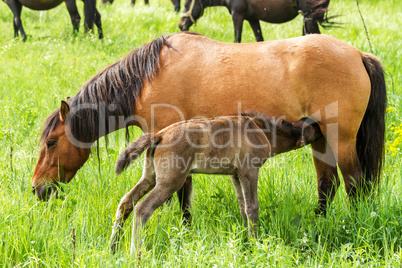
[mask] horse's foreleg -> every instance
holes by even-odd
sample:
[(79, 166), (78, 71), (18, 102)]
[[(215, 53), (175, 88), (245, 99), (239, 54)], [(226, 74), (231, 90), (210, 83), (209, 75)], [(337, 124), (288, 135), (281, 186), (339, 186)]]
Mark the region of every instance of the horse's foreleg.
[(155, 178), (142, 177), (138, 183), (126, 194), (124, 196), (121, 200), (119, 204), (116, 212), (115, 221), (112, 230), (112, 234), (110, 240), (110, 245), (112, 253), (115, 253), (119, 242), (122, 229), (125, 221), (129, 216), (133, 210), (134, 206), (138, 201), (140, 199), (154, 187), (155, 183)]
[(259, 20), (249, 20), (250, 25), (253, 31), (257, 42), (265, 41), (263, 39), (263, 38), (262, 34)]
[(235, 42), (240, 43), (241, 41), (242, 30), (243, 26), (244, 16), (240, 14), (233, 11), (232, 12), (232, 19), (234, 24), (235, 36)]
[(316, 214), (326, 214), (327, 208), (327, 204), (332, 201), (340, 184), (337, 169), (337, 164), (333, 153), (327, 142), (324, 137), (312, 143), (313, 157), (317, 175), (318, 199), (319, 208), (316, 210)]
[(144, 0), (145, 5), (149, 5), (149, 0)]
[(136, 1), (137, 0), (131, 0), (131, 5), (134, 6)]
[(191, 215), (190, 211), (191, 207), (191, 203), (192, 183), (192, 178), (189, 174), (189, 176), (187, 176), (186, 181), (183, 186), (178, 192), (177, 190), (177, 195), (179, 200), (180, 206), (183, 213), (183, 219), (185, 224), (190, 223), (191, 223)]
[(77, 9), (76, 2), (75, 0), (66, 0), (65, 3), (71, 18), (72, 23), (74, 31), (77, 32), (79, 31), (79, 26), (81, 18)]
[(22, 39), (25, 40), (26, 40), (26, 35), (23, 28), (22, 23), (20, 18), (22, 9), (22, 4), (16, 0), (5, 0), (6, 3), (12, 11), (14, 16), (13, 22), (14, 32), (14, 37), (17, 38), (18, 36), (18, 31), (20, 31)]
[(247, 216), (249, 231), (250, 229), (250, 236), (257, 238), (257, 229), (259, 209), (258, 199), (257, 194), (258, 174), (258, 170), (251, 169), (253, 170), (249, 170), (244, 174), (239, 174), (239, 181), (240, 183), (245, 205), (245, 212)]

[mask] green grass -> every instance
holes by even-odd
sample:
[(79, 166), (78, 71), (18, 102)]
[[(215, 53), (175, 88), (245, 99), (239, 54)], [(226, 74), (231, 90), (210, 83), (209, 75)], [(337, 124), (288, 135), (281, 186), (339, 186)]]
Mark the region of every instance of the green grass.
[[(117, 255), (110, 255), (107, 247), (115, 210), (120, 199), (140, 178), (142, 166), (139, 162), (121, 176), (115, 177), (114, 166), (118, 153), (124, 146), (123, 132), (112, 134), (108, 151), (101, 140), (101, 175), (95, 153), (70, 183), (66, 185), (60, 199), (51, 199), (48, 203), (40, 202), (31, 193), (31, 179), (39, 150), (37, 143), (43, 121), (67, 96), (73, 96), (90, 77), (107, 65), (121, 58), (133, 49), (163, 34), (178, 32), (179, 15), (173, 12), (171, 1), (152, 1), (148, 8), (139, 0), (133, 9), (127, 0), (119, 0), (112, 5), (102, 6), (98, 3), (106, 38), (100, 42), (95, 35), (86, 35), (81, 32), (74, 38), (69, 16), (64, 4), (52, 10), (42, 13), (24, 9), (21, 17), (29, 40), (13, 39), (12, 14), (7, 5), (0, 3), (0, 165), (0, 267), (24, 266), (59, 267), (72, 266), (74, 252), (76, 265), (92, 267), (132, 267), (139, 263), (144, 267), (188, 267), (192, 266), (221, 267), (312, 266), (400, 266), (402, 257), (402, 185), (401, 181), (402, 139), (402, 96), (401, 57), (402, 45), (400, 32), (402, 11), (400, 0), (360, 0), (361, 11), (364, 15), (375, 55), (382, 61), (385, 69), (389, 100), (388, 104), (386, 158), (379, 194), (373, 201), (360, 203), (357, 211), (349, 208), (344, 186), (339, 190), (327, 217), (315, 217), (314, 210), (317, 200), (315, 173), (309, 147), (270, 159), (261, 172), (259, 184), (260, 216), (259, 240), (243, 243), (246, 231), (242, 226), (234, 190), (228, 177), (199, 175), (194, 177), (193, 211), (193, 224), (189, 227), (183, 226), (177, 200), (155, 212), (145, 228), (146, 238), (141, 260), (129, 255), (132, 217), (124, 229), (123, 244)], [(370, 48), (354, 1), (331, 0), (331, 14), (343, 14), (338, 19), (344, 27), (322, 30), (326, 34), (332, 35), (368, 52)], [(219, 41), (233, 42), (233, 29), (231, 19), (225, 8), (208, 8), (193, 30)], [(288, 23), (279, 25), (261, 23), (266, 41), (301, 35), (301, 16)], [(246, 22), (243, 33), (243, 42), (255, 42), (250, 27)], [(75, 251), (72, 242), (71, 229), (75, 228), (76, 238)], [(13, 172), (10, 167), (10, 144), (13, 149)], [(78, 0), (79, 10), (82, 11), (82, 3)], [(133, 129), (136, 136), (141, 130)]]

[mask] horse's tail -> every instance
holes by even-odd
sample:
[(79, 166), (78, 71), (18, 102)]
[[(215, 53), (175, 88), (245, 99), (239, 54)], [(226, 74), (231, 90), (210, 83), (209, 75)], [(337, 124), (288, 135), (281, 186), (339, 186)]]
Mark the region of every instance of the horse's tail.
[(156, 136), (152, 133), (147, 133), (138, 138), (136, 141), (130, 143), (126, 149), (120, 154), (117, 162), (115, 171), (118, 176), (121, 172), (125, 169), (137, 158), (145, 151), (148, 147), (155, 148), (162, 139), (160, 135), (156, 135)]
[(386, 92), (386, 87), (384, 77), (384, 73), (380, 61), (374, 56), (370, 54), (364, 53), (362, 55), (362, 60), (370, 79), (371, 85), (371, 91), (368, 105), (357, 135), (356, 147), (360, 164), (365, 176), (364, 186), (364, 190), (370, 191), (375, 186), (378, 184), (383, 163), (384, 154), (385, 132), (385, 117), (387, 97)]
[(88, 30), (92, 30), (95, 19), (96, 7), (96, 0), (84, 0), (84, 5), (85, 23), (85, 29)]
[(318, 23), (324, 28), (328, 28), (338, 23), (331, 21), (331, 19), (338, 17), (337, 15), (328, 17), (328, 7), (330, 0), (315, 0), (312, 6), (311, 7), (309, 16), (313, 21)]

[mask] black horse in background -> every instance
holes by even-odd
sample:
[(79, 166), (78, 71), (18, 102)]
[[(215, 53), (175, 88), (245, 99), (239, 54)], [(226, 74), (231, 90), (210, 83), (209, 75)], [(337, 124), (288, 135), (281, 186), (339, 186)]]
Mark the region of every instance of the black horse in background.
[(183, 31), (189, 30), (190, 26), (196, 23), (197, 19), (201, 17), (206, 7), (217, 6), (226, 6), (231, 14), (234, 25), (235, 33), (235, 42), (241, 42), (242, 29), (244, 20), (248, 20), (253, 31), (257, 41), (263, 41), (260, 24), (259, 20), (272, 23), (281, 23), (290, 21), (300, 13), (302, 14), (304, 19), (303, 28), (303, 34), (316, 33), (320, 33), (318, 23), (323, 27), (327, 27), (332, 24), (327, 15), (329, 0), (186, 0), (184, 12), (180, 21), (179, 28)]
[[(180, 10), (180, 0), (171, 0), (171, 2), (172, 2), (174, 6), (174, 10), (177, 12), (181, 11)], [(115, 1), (113, 0), (102, 0), (102, 3), (105, 4), (109, 2), (111, 4)], [(136, 1), (137, 0), (131, 0), (131, 4), (134, 6)], [(148, 5), (149, 5), (149, 0), (144, 0), (145, 4)]]
[[(76, 4), (76, 0), (3, 0), (10, 8), (14, 15), (14, 19), (13, 23), (14, 27), (14, 37), (18, 37), (18, 30), (21, 34), (24, 41), (27, 38), (20, 18), (23, 5), (24, 6), (34, 10), (48, 10), (56, 7), (64, 1), (65, 2), (72, 21), (74, 31), (78, 31), (81, 18), (78, 12)], [(99, 38), (102, 39), (103, 37), (101, 22), (101, 16), (96, 8), (96, 0), (83, 0), (84, 4), (85, 22), (85, 31), (92, 30), (94, 22), (98, 28)]]

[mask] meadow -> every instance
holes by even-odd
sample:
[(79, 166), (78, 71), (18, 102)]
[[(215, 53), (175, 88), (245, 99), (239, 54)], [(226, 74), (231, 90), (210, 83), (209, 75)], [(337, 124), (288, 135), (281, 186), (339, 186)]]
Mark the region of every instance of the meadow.
[[(116, 0), (113, 5), (98, 5), (102, 18), (105, 38), (99, 41), (96, 34), (84, 34), (82, 21), (80, 34), (73, 35), (69, 16), (64, 4), (50, 11), (40, 12), (23, 9), (22, 20), (29, 40), (13, 39), (12, 13), (6, 4), (0, 2), (0, 150), (0, 267), (247, 267), (288, 266), (343, 267), (393, 267), (402, 265), (402, 171), (402, 40), (401, 29), (402, 5), (399, 0), (360, 0), (360, 7), (366, 23), (374, 54), (382, 61), (385, 71), (388, 95), (385, 163), (378, 192), (372, 200), (359, 203), (356, 210), (350, 207), (342, 184), (326, 216), (315, 217), (314, 211), (317, 202), (316, 179), (310, 146), (269, 159), (261, 171), (259, 183), (260, 216), (259, 221), (259, 239), (245, 242), (247, 230), (243, 227), (234, 190), (228, 177), (222, 176), (196, 175), (193, 180), (193, 222), (191, 226), (183, 225), (177, 198), (154, 213), (145, 229), (145, 242), (140, 256), (129, 256), (132, 216), (125, 225), (122, 246), (115, 255), (110, 254), (108, 245), (114, 214), (120, 199), (141, 177), (141, 163), (137, 162), (118, 178), (113, 172), (118, 153), (125, 147), (124, 132), (119, 131), (110, 135), (108, 147), (101, 138), (99, 163), (95, 149), (87, 162), (60, 194), (58, 199), (51, 198), (49, 202), (41, 202), (31, 193), (31, 179), (39, 152), (38, 142), (42, 125), (48, 115), (60, 105), (60, 101), (76, 94), (82, 85), (93, 75), (108, 65), (123, 57), (132, 50), (161, 35), (179, 32), (178, 25), (180, 14), (175, 13), (169, 0), (151, 0), (151, 6), (145, 6), (141, 0), (132, 8), (128, 0)], [(342, 23), (340, 28), (322, 29), (322, 33), (334, 36), (351, 44), (363, 51), (371, 51), (355, 1), (331, 0), (330, 15), (343, 15), (335, 20)], [(231, 17), (224, 7), (206, 9), (204, 16), (190, 29), (217, 40), (227, 42), (233, 42), (233, 29)], [(291, 22), (278, 25), (261, 23), (265, 41), (300, 36), (302, 31), (302, 19), (300, 15)], [(244, 23), (243, 42), (255, 42), (250, 25)], [(140, 136), (141, 130), (133, 127), (132, 136)], [(77, 1), (82, 18), (83, 3)]]

